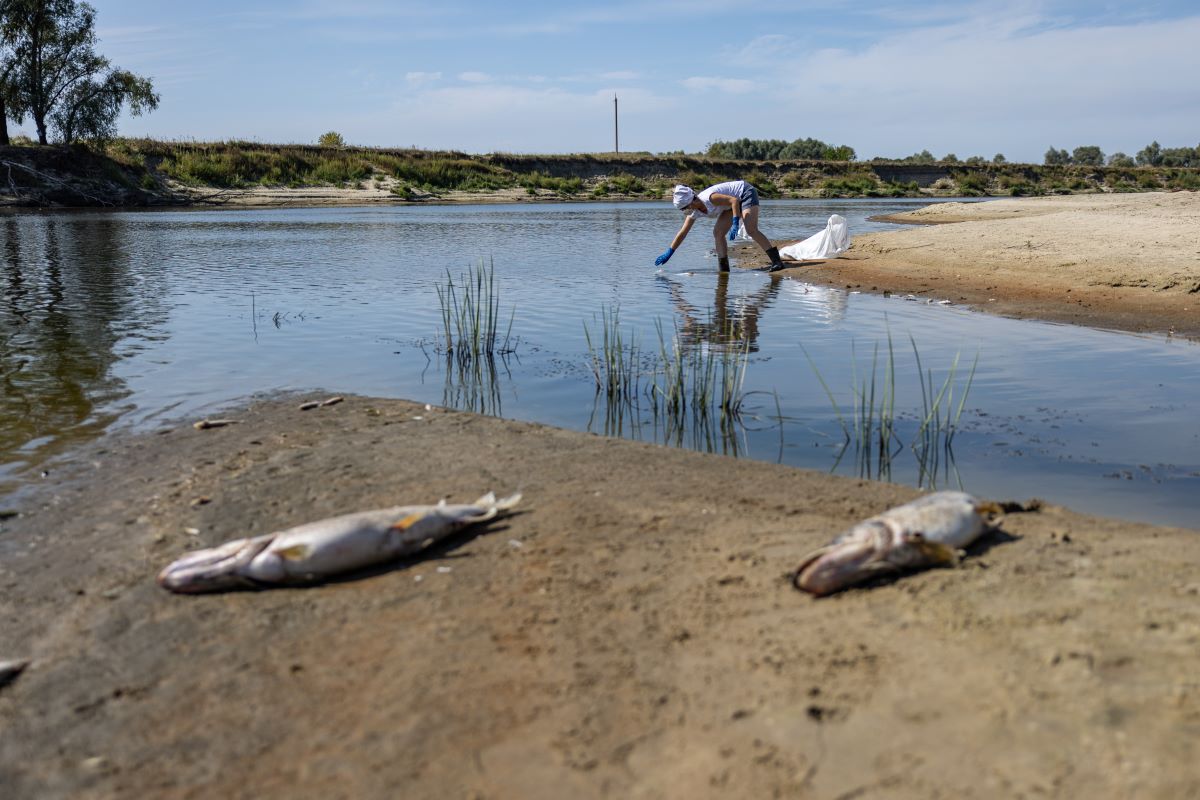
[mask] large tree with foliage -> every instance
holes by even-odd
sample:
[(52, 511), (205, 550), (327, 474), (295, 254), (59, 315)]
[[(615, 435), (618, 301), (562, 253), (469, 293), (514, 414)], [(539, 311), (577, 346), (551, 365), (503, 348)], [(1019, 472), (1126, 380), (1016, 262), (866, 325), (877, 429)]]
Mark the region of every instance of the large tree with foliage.
[(101, 140), (112, 137), (120, 110), (127, 105), (134, 115), (157, 108), (158, 100), (150, 80), (116, 68), (95, 51), (95, 11), (89, 4), (75, 0), (0, 0), (0, 33), (12, 52), (13, 67), (9, 82), (9, 97), (20, 111), (27, 112), (34, 122), (40, 144), (47, 144), (49, 125), (54, 127), (64, 143), (85, 139)]

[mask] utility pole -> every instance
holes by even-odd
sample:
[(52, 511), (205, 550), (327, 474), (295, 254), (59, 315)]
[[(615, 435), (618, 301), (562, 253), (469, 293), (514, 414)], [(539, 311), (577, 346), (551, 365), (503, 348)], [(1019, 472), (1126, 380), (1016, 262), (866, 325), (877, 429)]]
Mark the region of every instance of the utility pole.
[(614, 153), (619, 153), (619, 137), (618, 114), (618, 99), (616, 94), (614, 92)]

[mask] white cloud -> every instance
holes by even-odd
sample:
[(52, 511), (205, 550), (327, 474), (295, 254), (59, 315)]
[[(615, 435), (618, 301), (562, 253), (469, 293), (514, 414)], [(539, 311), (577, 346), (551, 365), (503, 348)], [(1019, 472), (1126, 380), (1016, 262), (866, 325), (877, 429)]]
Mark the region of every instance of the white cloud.
[(752, 91), (756, 85), (753, 81), (742, 79), (714, 77), (704, 77), (698, 76), (684, 79), (680, 83), (691, 91), (719, 91), (729, 93), (740, 94)]
[(988, 155), (998, 151), (1026, 160), (1039, 160), (1046, 148), (1098, 144), (1106, 151), (1135, 151), (1151, 140), (1191, 143), (1200, 124), (1200, 87), (1190, 78), (1200, 73), (1200, 17), (1149, 23), (1070, 28), (1034, 14), (1014, 16), (1007, 12), (886, 36), (861, 50), (826, 49), (775, 62), (775, 68), (762, 72), (767, 92), (777, 98), (782, 118), (793, 120), (794, 135), (821, 136), (818, 125), (837, 143), (852, 144), (860, 157), (908, 154), (927, 147), (936, 154)]
[(486, 73), (475, 71), (467, 71), (459, 74), (458, 76), (459, 80), (470, 83), (486, 83), (491, 81), (492, 77)]
[(411, 71), (406, 73), (405, 80), (408, 85), (416, 87), (424, 86), (442, 79), (442, 72)]

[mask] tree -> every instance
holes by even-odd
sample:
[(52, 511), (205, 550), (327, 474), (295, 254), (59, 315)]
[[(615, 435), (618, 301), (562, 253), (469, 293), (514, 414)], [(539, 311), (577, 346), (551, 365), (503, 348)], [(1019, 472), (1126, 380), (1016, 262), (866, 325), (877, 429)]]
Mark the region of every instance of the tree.
[(9, 117), (19, 123), (23, 122), (24, 112), (19, 95), (15, 90), (14, 81), (17, 64), (14, 44), (9, 35), (8, 22), (12, 0), (0, 0), (0, 145), (10, 145), (10, 139), (7, 125)]
[(1107, 162), (1108, 166), (1117, 167), (1133, 167), (1136, 163), (1134, 159), (1122, 152), (1117, 152), (1109, 156)]
[(345, 147), (345, 142), (341, 134), (335, 131), (330, 131), (321, 135), (318, 140), (318, 145), (322, 147), (331, 148), (340, 148)]
[(114, 70), (109, 71), (102, 79), (91, 78), (73, 85), (52, 113), (50, 119), (66, 143), (82, 140), (105, 141), (116, 136), (116, 123), (123, 105), (127, 103), (134, 116), (157, 107), (158, 97), (153, 91), (150, 81), (127, 71)]
[(1008, 163), (1004, 155), (1000, 153), (998, 153), (993, 157), (992, 162), (994, 164), (1003, 164)]
[(1157, 141), (1153, 141), (1152, 143), (1141, 150), (1136, 155), (1136, 160), (1139, 165), (1144, 166), (1160, 166), (1162, 161), (1161, 147)]
[(1071, 156), (1071, 162), (1079, 165), (1100, 166), (1104, 164), (1105, 156), (1099, 146), (1081, 146), (1074, 149)]
[(1044, 155), (1044, 165), (1066, 165), (1071, 163), (1071, 156), (1069, 152), (1064, 149), (1060, 150), (1050, 147)]
[(116, 120), (125, 104), (135, 116), (157, 107), (158, 101), (150, 80), (113, 67), (107, 59), (95, 52), (95, 11), (88, 3), (75, 0), (1, 0), (3, 12), (2, 27), (3, 39), (12, 48), (15, 63), (10, 80), (10, 96), (18, 100), (15, 106), (33, 118), (40, 144), (48, 144), (48, 127), (53, 125), (65, 144), (84, 138), (101, 140), (114, 135)]
[(949, 153), (943, 157), (942, 161), (945, 163), (949, 163), (954, 164), (960, 163), (958, 157), (953, 153)]
[(904, 158), (902, 161), (923, 164), (930, 164), (935, 163), (935, 157), (926, 149)]

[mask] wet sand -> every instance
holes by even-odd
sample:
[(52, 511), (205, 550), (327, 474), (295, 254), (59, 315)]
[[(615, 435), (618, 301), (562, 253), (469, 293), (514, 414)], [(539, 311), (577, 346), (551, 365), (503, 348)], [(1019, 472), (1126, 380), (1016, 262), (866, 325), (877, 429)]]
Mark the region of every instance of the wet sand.
[[(1101, 519), (1055, 507), (1011, 515), (955, 569), (932, 570), (818, 600), (793, 590), (788, 577), (804, 554), (853, 522), (918, 494), (912, 489), (387, 401), (352, 397), (338, 405), (301, 412), (302, 397), (284, 397), (221, 413), (240, 424), (201, 432), (186, 422), (97, 442), (23, 498), (0, 532), (0, 659), (31, 658), (28, 670), (0, 692), (0, 785), (6, 798), (395, 797), (420, 798), (762, 797), (837, 798), (1185, 797), (1200, 794), (1200, 691), (1195, 656), (1200, 640), (1200, 535), (1192, 531)], [(519, 514), (409, 561), (321, 587), (187, 597), (166, 593), (152, 581), (159, 568), (190, 549), (340, 513), (401, 503), (471, 500), (486, 490), (524, 493)]]
[[(937, 204), (889, 217), (896, 222), (928, 223), (919, 228), (857, 235), (852, 231), (852, 247), (841, 259), (798, 265), (779, 274), (807, 281), (867, 291), (906, 294), (970, 305), (992, 313), (1128, 331), (1162, 333), (1200, 339), (1200, 192), (1156, 192), (1140, 194), (1079, 195)], [(765, 256), (753, 250), (746, 259), (749, 266), (766, 264)]]

